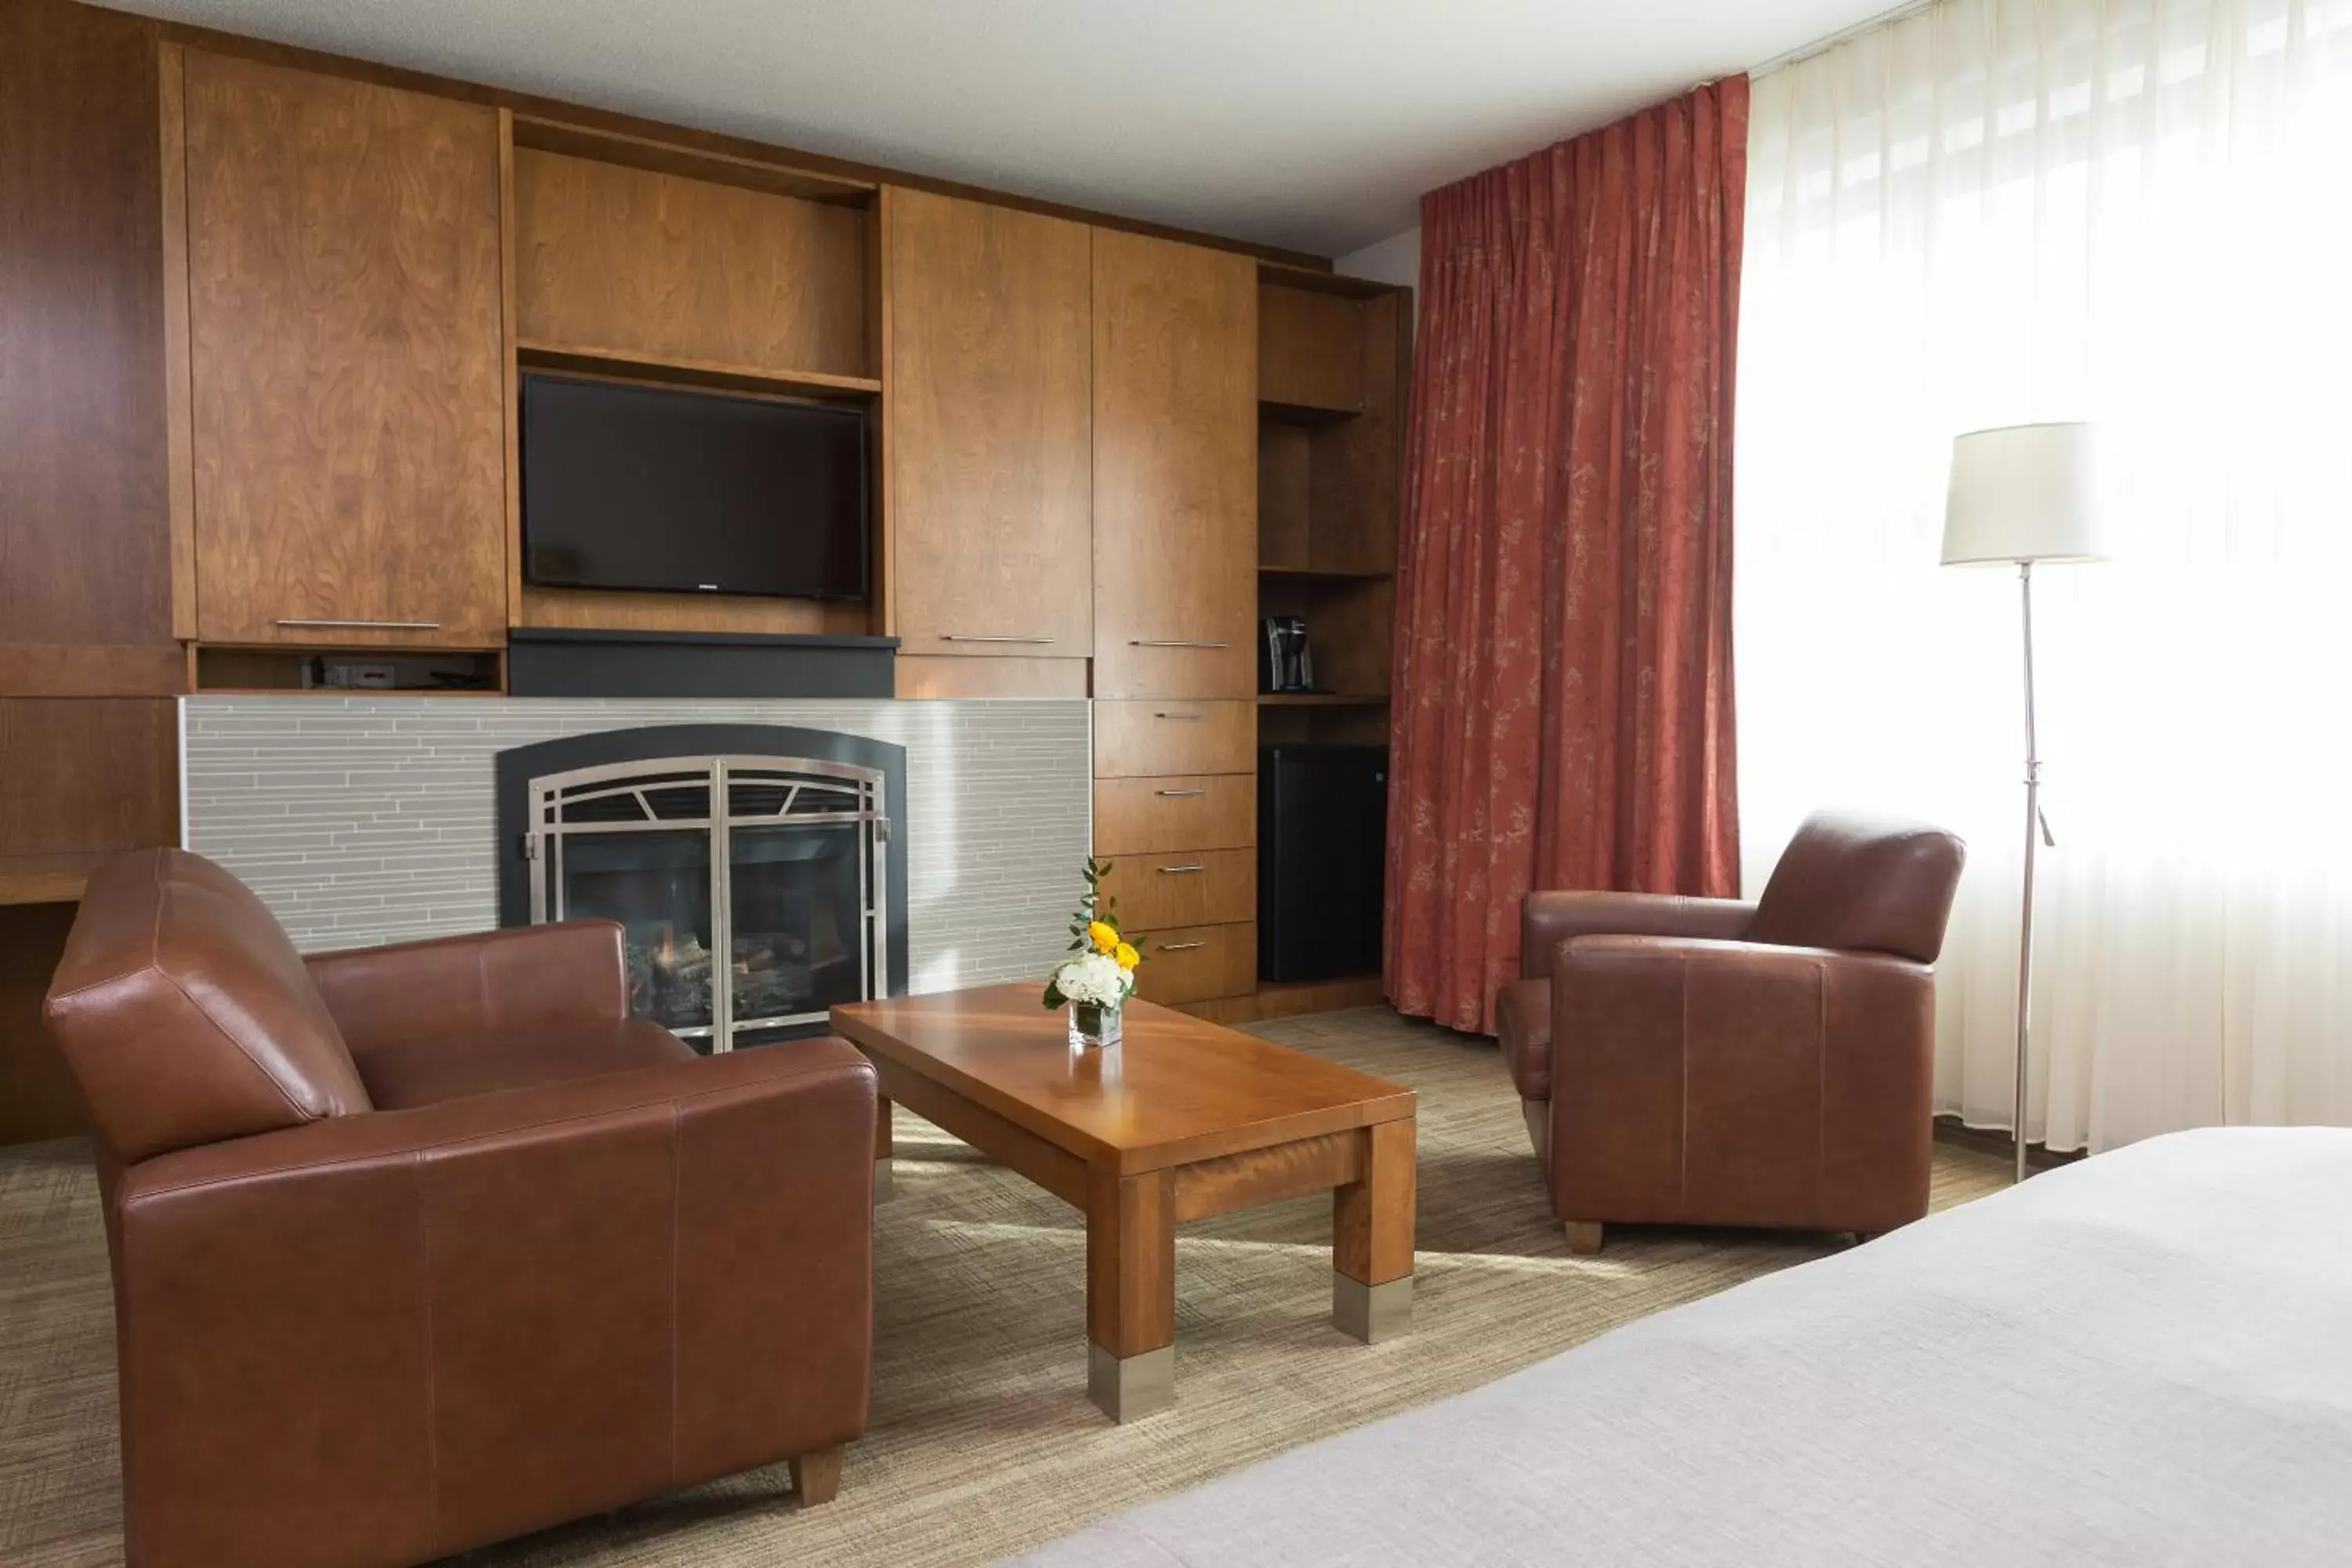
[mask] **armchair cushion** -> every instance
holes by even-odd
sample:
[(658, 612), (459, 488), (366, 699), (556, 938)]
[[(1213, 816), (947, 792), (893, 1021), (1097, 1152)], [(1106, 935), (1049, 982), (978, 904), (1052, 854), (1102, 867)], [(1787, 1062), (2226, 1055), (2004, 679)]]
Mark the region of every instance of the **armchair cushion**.
[(479, 1035), (574, 1023), (610, 1024), (626, 1019), (630, 1013), (622, 929), (616, 921), (583, 920), (310, 955), (304, 963), (356, 1058), (383, 1046), (449, 1036)]
[(1531, 891), (1522, 902), (1521, 973), (1527, 977), (1549, 975), (1561, 942), (1590, 934), (1646, 934), (1736, 940), (1746, 936), (1758, 906), (1747, 900), (1597, 890)]
[(626, 1018), (616, 1021), (542, 1025), (415, 1040), (378, 1047), (358, 1057), (359, 1068), (370, 1096), (379, 1110), (410, 1109), (472, 1096), (694, 1059), (697, 1054), (676, 1036), (646, 1019)]
[(171, 847), (111, 856), (93, 871), (47, 1000), (46, 1017), (111, 1156), (126, 1163), (180, 1149), (367, 1110), (372, 1106), (337, 1025), (291, 942), (254, 893), (203, 858)]

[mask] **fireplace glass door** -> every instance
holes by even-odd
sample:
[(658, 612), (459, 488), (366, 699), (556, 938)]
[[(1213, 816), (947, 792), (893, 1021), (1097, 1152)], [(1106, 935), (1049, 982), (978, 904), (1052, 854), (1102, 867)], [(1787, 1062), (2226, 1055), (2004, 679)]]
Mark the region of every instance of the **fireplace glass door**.
[(532, 863), (532, 920), (609, 918), (623, 925), (633, 1008), (705, 1050), (723, 1050), (822, 1030), (832, 1005), (887, 994), (885, 847), (889, 831), (880, 773), (843, 764), (790, 758), (724, 756), (617, 763), (532, 780), (528, 857)]

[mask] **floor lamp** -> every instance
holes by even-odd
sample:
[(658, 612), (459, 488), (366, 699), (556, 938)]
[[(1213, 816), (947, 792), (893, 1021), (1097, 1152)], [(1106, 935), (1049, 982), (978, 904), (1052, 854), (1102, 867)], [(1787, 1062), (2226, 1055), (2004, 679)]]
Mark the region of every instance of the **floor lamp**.
[(2014, 563), (2018, 571), (2022, 608), (2026, 813), (2015, 1031), (2014, 1179), (2021, 1183), (2027, 1175), (2027, 1116), (2032, 931), (2037, 847), (2055, 845), (2040, 805), (2040, 760), (2036, 735), (2032, 637), (2032, 574), (2035, 564), (2103, 560), (2093, 426), (2080, 423), (2046, 423), (1987, 429), (1962, 435), (1955, 439), (1941, 558), (1944, 565)]

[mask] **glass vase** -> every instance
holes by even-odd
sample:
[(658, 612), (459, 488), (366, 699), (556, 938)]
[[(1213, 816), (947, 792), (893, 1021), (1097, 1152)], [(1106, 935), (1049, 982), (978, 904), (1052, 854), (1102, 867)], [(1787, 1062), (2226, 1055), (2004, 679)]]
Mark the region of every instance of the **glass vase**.
[(1068, 1040), (1074, 1049), (1089, 1050), (1118, 1044), (1122, 1037), (1124, 1002), (1105, 1005), (1074, 1002), (1068, 1004)]

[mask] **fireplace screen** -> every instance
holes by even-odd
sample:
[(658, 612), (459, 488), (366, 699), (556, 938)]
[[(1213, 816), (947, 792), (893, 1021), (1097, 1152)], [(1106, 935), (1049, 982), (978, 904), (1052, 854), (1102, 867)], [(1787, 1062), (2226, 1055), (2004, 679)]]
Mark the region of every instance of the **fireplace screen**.
[(885, 858), (890, 829), (881, 771), (812, 759), (728, 755), (636, 761), (580, 769), (530, 780), (525, 855), (530, 868), (530, 920), (610, 918), (624, 926), (633, 1008), (707, 1050), (726, 1050), (822, 1026), (833, 1004), (888, 994)]

